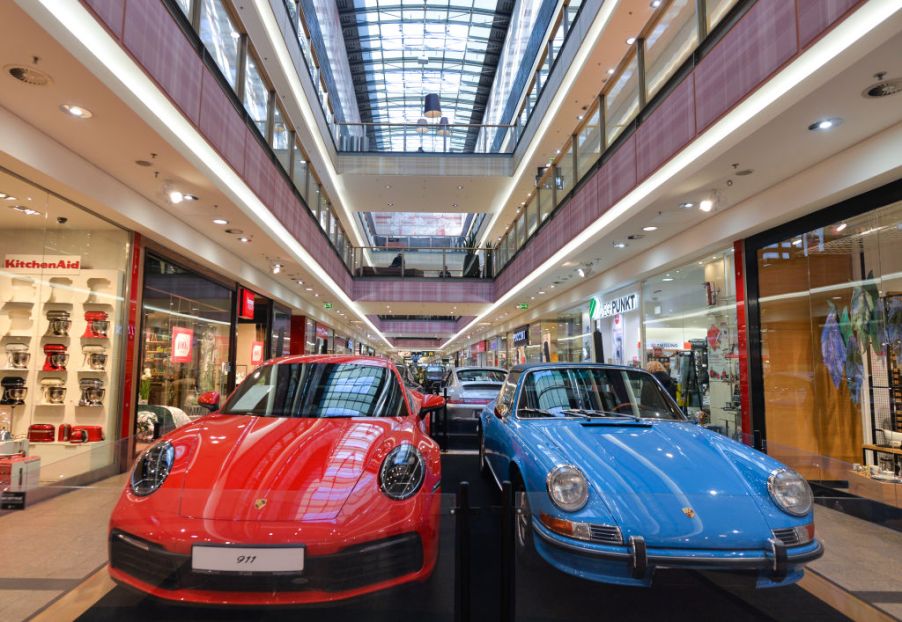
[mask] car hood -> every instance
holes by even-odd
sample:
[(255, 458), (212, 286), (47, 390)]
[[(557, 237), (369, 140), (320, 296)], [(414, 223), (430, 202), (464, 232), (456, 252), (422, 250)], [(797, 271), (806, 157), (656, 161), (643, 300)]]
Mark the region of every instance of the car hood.
[(222, 415), (214, 415), (203, 418), (171, 439), (176, 448), (180, 443), (189, 449), (180, 502), (180, 515), (187, 517), (208, 519), (269, 521), (330, 520), (336, 517), (364, 471), (377, 440), (403, 425), (403, 420), (388, 418), (326, 418), (276, 418)]
[(583, 512), (596, 516), (610, 516), (621, 528), (625, 541), (632, 535), (645, 537), (648, 546), (683, 548), (760, 548), (770, 536), (769, 513), (762, 505), (761, 481), (766, 479), (771, 460), (758, 461), (749, 449), (690, 423), (656, 422), (645, 425), (585, 422), (542, 423), (540, 434), (555, 450), (557, 460), (569, 462), (583, 470), (593, 490), (592, 501)]

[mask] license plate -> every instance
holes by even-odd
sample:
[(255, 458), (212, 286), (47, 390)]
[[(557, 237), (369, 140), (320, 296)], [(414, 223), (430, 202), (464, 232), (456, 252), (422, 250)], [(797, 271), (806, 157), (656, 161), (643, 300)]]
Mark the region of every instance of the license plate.
[(296, 573), (303, 571), (304, 561), (304, 547), (279, 547), (193, 546), (192, 551), (192, 569), (197, 571), (216, 572), (275, 572)]

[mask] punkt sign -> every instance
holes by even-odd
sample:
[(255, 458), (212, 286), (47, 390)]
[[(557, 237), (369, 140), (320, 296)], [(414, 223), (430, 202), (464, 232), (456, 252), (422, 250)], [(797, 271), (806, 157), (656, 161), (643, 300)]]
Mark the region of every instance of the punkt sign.
[(638, 309), (638, 294), (634, 292), (629, 294), (606, 301), (596, 298), (591, 299), (589, 305), (590, 315), (592, 319), (600, 319), (632, 311)]

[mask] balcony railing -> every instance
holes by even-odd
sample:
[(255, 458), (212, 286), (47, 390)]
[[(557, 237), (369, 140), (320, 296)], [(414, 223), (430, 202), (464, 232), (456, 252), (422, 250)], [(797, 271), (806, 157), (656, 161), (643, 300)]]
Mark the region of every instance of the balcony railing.
[[(517, 141), (506, 144), (498, 150), (494, 150), (489, 137), (499, 130), (521, 131), (514, 125), (440, 124), (432, 122), (427, 124), (413, 123), (347, 123), (341, 122), (334, 125), (335, 134), (334, 138), (340, 152), (387, 153), (511, 153)], [(494, 132), (486, 132), (488, 128)]]
[(358, 277), (429, 278), (457, 278), (490, 279), (494, 277), (493, 250), (485, 248), (451, 247), (415, 247), (392, 248), (371, 246), (352, 248), (353, 276)]

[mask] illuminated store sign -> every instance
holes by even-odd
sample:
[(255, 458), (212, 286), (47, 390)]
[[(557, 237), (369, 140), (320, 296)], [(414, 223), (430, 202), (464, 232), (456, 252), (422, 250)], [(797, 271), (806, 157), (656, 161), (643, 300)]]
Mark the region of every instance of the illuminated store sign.
[(240, 298), (239, 317), (243, 319), (254, 319), (255, 313), (255, 295), (252, 291), (242, 288), (240, 294)]
[(525, 346), (529, 344), (529, 327), (527, 324), (516, 329), (513, 334), (513, 342), (515, 347)]
[(589, 306), (592, 319), (600, 319), (632, 311), (638, 309), (638, 293), (634, 292), (608, 301), (604, 301), (598, 298), (593, 298), (590, 302)]
[(173, 327), (171, 338), (171, 354), (170, 358), (172, 363), (187, 363), (191, 362), (194, 336), (194, 330), (182, 327)]

